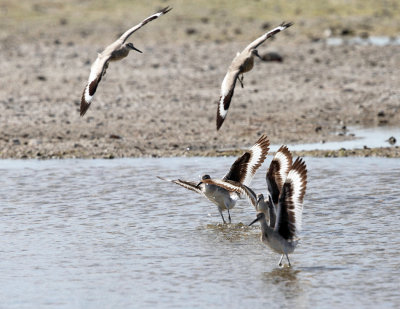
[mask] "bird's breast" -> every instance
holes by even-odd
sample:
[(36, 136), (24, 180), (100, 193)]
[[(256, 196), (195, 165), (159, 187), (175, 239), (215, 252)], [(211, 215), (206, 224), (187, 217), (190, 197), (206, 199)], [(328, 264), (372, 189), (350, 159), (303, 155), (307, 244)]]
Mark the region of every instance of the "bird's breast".
[(244, 73), (249, 71), (253, 68), (254, 64), (254, 58), (255, 57), (251, 56), (247, 58), (246, 58), (241, 67), (241, 73)]
[(129, 54), (129, 50), (126, 48), (121, 48), (121, 49), (113, 51), (110, 58), (110, 61), (116, 61), (124, 58)]

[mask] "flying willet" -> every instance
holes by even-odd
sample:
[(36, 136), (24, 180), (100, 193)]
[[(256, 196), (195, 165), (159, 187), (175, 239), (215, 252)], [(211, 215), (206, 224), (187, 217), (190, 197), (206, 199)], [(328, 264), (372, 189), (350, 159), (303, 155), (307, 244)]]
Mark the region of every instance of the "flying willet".
[(267, 155), (269, 148), (269, 140), (264, 134), (252, 147), (234, 162), (229, 171), (221, 180), (213, 179), (208, 175), (203, 175), (200, 182), (187, 181), (179, 179), (175, 180), (171, 180), (160, 177), (158, 178), (172, 182), (195, 192), (203, 195), (212, 202), (217, 205), (219, 212), (224, 223), (226, 223), (222, 211), (227, 210), (228, 212), (229, 222), (231, 222), (231, 218), (229, 210), (234, 207), (237, 201), (241, 196), (241, 192), (240, 185), (244, 185), (249, 186), (257, 170), (263, 163)]
[(169, 12), (172, 8), (167, 7), (150, 16), (137, 25), (131, 28), (124, 33), (113, 43), (106, 47), (102, 53), (99, 53), (97, 58), (91, 67), (91, 70), (89, 78), (82, 95), (80, 109), (80, 116), (84, 115), (90, 106), (91, 102), (101, 78), (105, 75), (110, 61), (116, 61), (125, 58), (129, 53), (132, 50), (143, 53), (131, 43), (125, 43), (129, 36), (149, 22)]
[(267, 189), (267, 193), (268, 199), (264, 199), (263, 193), (257, 196), (257, 205), (256, 210), (260, 211), (269, 216), (269, 225), (274, 228), (276, 217), (276, 205), (278, 205), (278, 201), (280, 193), (289, 171), (292, 166), (292, 154), (285, 145), (282, 145), (275, 154), (271, 162), (266, 174)]
[(250, 226), (256, 222), (260, 221), (262, 231), (261, 234), (261, 241), (268, 246), (274, 251), (282, 255), (279, 262), (279, 266), (282, 266), (282, 260), (285, 255), (286, 257), (290, 266), (291, 266), (288, 254), (293, 252), (298, 242), (298, 233), (301, 229), (303, 202), (306, 189), (307, 179), (307, 172), (305, 163), (301, 158), (297, 158), (290, 170), (282, 188), (282, 191), (280, 195), (277, 210), (277, 216), (274, 228), (267, 223), (266, 217), (264, 212), (259, 212), (256, 219), (248, 225)]
[(233, 60), (228, 69), (228, 71), (223, 80), (221, 87), (221, 94), (218, 105), (217, 116), (217, 131), (221, 127), (227, 114), (234, 91), (236, 80), (238, 79), (243, 89), (243, 74), (251, 70), (254, 64), (254, 56), (261, 58), (258, 53), (257, 48), (265, 41), (279, 32), (291, 26), (293, 23), (282, 23), (282, 24), (261, 36), (247, 46), (242, 52), (238, 52), (236, 56)]

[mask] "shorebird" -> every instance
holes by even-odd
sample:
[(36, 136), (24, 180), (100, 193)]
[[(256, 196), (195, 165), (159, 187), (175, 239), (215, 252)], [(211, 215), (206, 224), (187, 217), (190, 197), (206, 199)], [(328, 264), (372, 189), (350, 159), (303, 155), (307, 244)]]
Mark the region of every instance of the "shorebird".
[(276, 205), (278, 205), (278, 201), (280, 193), (289, 171), (292, 166), (292, 155), (286, 145), (282, 145), (275, 154), (271, 162), (266, 174), (267, 189), (267, 193), (268, 199), (264, 199), (264, 195), (260, 193), (257, 197), (257, 205), (256, 210), (259, 211), (264, 212), (264, 214), (269, 216), (269, 223), (271, 227), (274, 227), (276, 219)]
[(231, 218), (229, 210), (233, 208), (243, 192), (241, 185), (249, 186), (257, 170), (263, 163), (267, 155), (269, 148), (269, 139), (263, 134), (254, 145), (234, 162), (229, 171), (221, 180), (217, 179), (213, 179), (207, 174), (202, 177), (200, 182), (187, 181), (179, 179), (175, 180), (171, 180), (161, 177), (158, 178), (172, 182), (195, 192), (203, 195), (212, 202), (217, 205), (219, 212), (224, 223), (226, 223), (222, 211), (227, 209), (228, 213), (229, 223), (231, 223)]
[(173, 8), (165, 7), (165, 8), (144, 19), (142, 22), (126, 31), (114, 42), (106, 47), (102, 53), (99, 53), (97, 58), (91, 67), (89, 78), (82, 95), (80, 109), (80, 116), (84, 115), (90, 106), (93, 97), (100, 82), (102, 77), (105, 75), (110, 61), (117, 61), (127, 57), (130, 51), (134, 50), (140, 53), (143, 53), (131, 43), (126, 43), (126, 40), (136, 31), (149, 22), (169, 12)]
[[(301, 229), (302, 217), (303, 201), (306, 189), (307, 179), (307, 174), (306, 165), (301, 158), (297, 158), (290, 170), (284, 183), (279, 198), (276, 221), (273, 227), (267, 223), (265, 212), (258, 212), (255, 220), (248, 225), (250, 226), (256, 222), (260, 221), (262, 231), (261, 234), (261, 241), (273, 250), (281, 255), (278, 266), (282, 266), (282, 260), (285, 255), (290, 266), (291, 266), (288, 254), (293, 252), (298, 243), (298, 233)], [(252, 201), (255, 201), (253, 196)]]
[(243, 74), (251, 70), (254, 65), (254, 55), (261, 59), (257, 49), (261, 44), (269, 38), (274, 36), (277, 33), (284, 30), (292, 25), (292, 23), (282, 23), (282, 24), (261, 36), (247, 46), (242, 52), (238, 52), (230, 65), (221, 85), (221, 92), (218, 105), (216, 122), (218, 131), (225, 119), (233, 96), (236, 81), (238, 79), (243, 89)]

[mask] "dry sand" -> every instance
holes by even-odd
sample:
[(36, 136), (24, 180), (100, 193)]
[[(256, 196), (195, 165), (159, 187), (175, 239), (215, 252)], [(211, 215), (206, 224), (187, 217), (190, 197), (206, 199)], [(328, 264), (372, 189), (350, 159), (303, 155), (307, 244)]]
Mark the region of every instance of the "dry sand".
[[(120, 62), (111, 64), (95, 95), (92, 106), (84, 117), (79, 116), (80, 97), (97, 52), (110, 43), (125, 29), (116, 23), (110, 30), (98, 25), (104, 33), (103, 37), (85, 32), (68, 34), (68, 23), (62, 22), (47, 34), (39, 33), (33, 38), (31, 34), (16, 38), (10, 35), (2, 35), (0, 43), (0, 54), (2, 61), (0, 80), (0, 158), (101, 158), (151, 156), (211, 155), (224, 154), (223, 150), (247, 148), (262, 134), (267, 134), (273, 144), (313, 142), (347, 139), (352, 137), (338, 135), (343, 126), (398, 126), (400, 122), (400, 78), (398, 70), (400, 66), (400, 46), (329, 46), (322, 40), (296, 39), (294, 26), (259, 48), (260, 55), (273, 50), (283, 56), (283, 62), (262, 62), (257, 59), (253, 70), (244, 76), (244, 89), (237, 85), (227, 118), (220, 131), (216, 131), (216, 112), (221, 82), (234, 55), (264, 31), (260, 27), (256, 28), (243, 39), (243, 31), (229, 39), (205, 39), (188, 28), (184, 38), (175, 39), (172, 32), (152, 32), (150, 23), (144, 35), (131, 40), (144, 54), (132, 53)], [(350, 152), (346, 155), (372, 155), (399, 156), (399, 148), (390, 147), (385, 150)], [(159, 20), (156, 29), (168, 26), (168, 18), (174, 18), (172, 12)]]

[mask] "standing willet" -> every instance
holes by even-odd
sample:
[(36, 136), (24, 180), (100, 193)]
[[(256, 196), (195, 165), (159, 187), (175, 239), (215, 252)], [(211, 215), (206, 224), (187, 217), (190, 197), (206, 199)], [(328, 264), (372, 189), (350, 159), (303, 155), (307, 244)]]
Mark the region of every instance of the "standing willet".
[[(265, 41), (279, 32), (291, 26), (293, 23), (282, 23), (281, 25), (266, 33), (248, 45), (242, 52), (238, 53), (230, 65), (221, 85), (221, 94), (218, 105), (217, 116), (217, 131), (221, 127), (227, 114), (234, 91), (236, 80), (238, 79), (243, 89), (243, 74), (251, 70), (254, 64), (254, 56), (260, 57), (258, 53), (257, 48)], [(241, 78), (238, 76), (241, 75)]]
[(179, 179), (175, 180), (170, 180), (160, 177), (160, 179), (170, 181), (195, 192), (203, 195), (212, 202), (217, 205), (219, 212), (224, 223), (226, 222), (222, 213), (223, 210), (228, 210), (229, 222), (231, 222), (231, 219), (229, 210), (235, 206), (236, 202), (241, 196), (241, 192), (240, 185), (244, 185), (249, 186), (257, 170), (263, 163), (267, 155), (269, 148), (269, 140), (264, 134), (252, 147), (234, 162), (229, 171), (223, 178), (223, 180), (213, 179), (208, 175), (202, 176), (201, 182), (192, 182)]
[(264, 212), (264, 214), (269, 216), (269, 225), (274, 228), (276, 217), (276, 205), (278, 205), (278, 201), (280, 193), (289, 171), (292, 166), (292, 154), (285, 145), (282, 145), (275, 154), (275, 155), (271, 162), (266, 174), (266, 178), (268, 194), (267, 193), (268, 199), (264, 199), (263, 193), (257, 196), (257, 205), (256, 210), (259, 211)]
[(274, 251), (282, 255), (279, 262), (279, 266), (282, 266), (282, 260), (285, 255), (286, 257), (290, 266), (291, 266), (288, 254), (293, 252), (299, 240), (297, 236), (298, 233), (301, 229), (303, 202), (306, 189), (307, 179), (307, 172), (305, 163), (301, 158), (297, 158), (290, 170), (282, 188), (282, 191), (280, 195), (277, 210), (277, 216), (274, 228), (267, 223), (266, 217), (264, 212), (259, 212), (256, 219), (248, 225), (249, 226), (260, 220), (262, 232), (261, 233), (261, 241), (270, 247)]
[(96, 91), (98, 85), (101, 80), (102, 76), (104, 76), (108, 67), (109, 62), (120, 60), (126, 57), (132, 49), (141, 53), (143, 53), (135, 47), (132, 43), (125, 43), (129, 36), (149, 22), (169, 12), (172, 8), (167, 7), (150, 16), (137, 25), (131, 28), (124, 33), (113, 43), (106, 47), (102, 53), (99, 53), (97, 58), (91, 67), (91, 70), (89, 78), (82, 95), (80, 109), (80, 116), (84, 115), (90, 106), (93, 97)]

